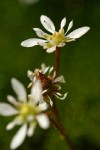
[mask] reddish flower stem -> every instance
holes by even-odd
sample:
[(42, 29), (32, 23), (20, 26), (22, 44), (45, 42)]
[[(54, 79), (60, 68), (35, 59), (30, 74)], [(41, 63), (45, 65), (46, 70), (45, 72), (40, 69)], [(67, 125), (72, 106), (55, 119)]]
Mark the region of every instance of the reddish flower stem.
[(58, 75), (59, 70), (60, 58), (60, 54), (59, 47), (56, 47), (55, 56), (56, 54), (56, 62), (55, 66), (56, 76), (55, 77), (59, 76)]
[(51, 107), (51, 112), (53, 112), (49, 114), (49, 117), (50, 121), (54, 126), (63, 138), (65, 140), (66, 144), (69, 148), (71, 150), (77, 150), (76, 147), (76, 146), (71, 140), (68, 134), (63, 127), (59, 118), (57, 109), (55, 109), (55, 105), (54, 107)]
[[(52, 97), (53, 101), (53, 106), (51, 107), (50, 105), (51, 112), (52, 112), (49, 116), (49, 118), (51, 122), (56, 128), (63, 137), (64, 138), (67, 145), (69, 146), (70, 150), (76, 150), (76, 148), (72, 141), (70, 139), (68, 133), (66, 133), (62, 125), (60, 120), (58, 111), (56, 105), (55, 99), (56, 98)], [(55, 53), (56, 57), (55, 68), (56, 73), (55, 78), (58, 77), (59, 70), (60, 58), (60, 54), (59, 47), (56, 47), (56, 52)]]
[(64, 130), (61, 126), (58, 126), (60, 125), (56, 123), (58, 122), (54, 122), (56, 121), (51, 118), (50, 120), (51, 122), (56, 128), (59, 132), (62, 137), (65, 141), (67, 146), (68, 146), (70, 150), (77, 150), (75, 144), (74, 146), (74, 142), (73, 144), (69, 137), (68, 134), (67, 136)]

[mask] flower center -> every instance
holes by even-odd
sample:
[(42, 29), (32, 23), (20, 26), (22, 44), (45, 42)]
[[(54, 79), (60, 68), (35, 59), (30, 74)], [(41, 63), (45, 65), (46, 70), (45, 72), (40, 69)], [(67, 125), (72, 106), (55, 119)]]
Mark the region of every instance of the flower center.
[(45, 46), (49, 47), (47, 48), (52, 47), (52, 45), (56, 45), (57, 46), (61, 43), (65, 41), (65, 38), (64, 29), (61, 29), (57, 32), (55, 32), (51, 35), (45, 35), (44, 38), (45, 38), (50, 42), (45, 44), (47, 45)]
[(47, 92), (43, 94), (46, 95), (51, 95), (56, 92), (58, 91), (58, 87), (53, 81), (53, 77), (51, 76), (47, 77), (47, 76), (39, 72), (38, 73), (38, 77), (37, 77), (41, 82), (43, 90), (47, 90)]
[(59, 30), (59, 32), (55, 32), (52, 36), (52, 39), (57, 46), (61, 43), (64, 42), (65, 37), (64, 32), (63, 30)]
[(39, 72), (37, 73), (39, 73), (37, 78), (40, 79), (42, 86), (43, 89), (48, 89), (52, 86), (52, 82), (51, 79), (50, 79), (43, 74)]
[(38, 113), (39, 113), (39, 111), (38, 107), (32, 105), (32, 106), (28, 104), (22, 104), (20, 108), (20, 115), (24, 118), (26, 118), (30, 115), (34, 115)]

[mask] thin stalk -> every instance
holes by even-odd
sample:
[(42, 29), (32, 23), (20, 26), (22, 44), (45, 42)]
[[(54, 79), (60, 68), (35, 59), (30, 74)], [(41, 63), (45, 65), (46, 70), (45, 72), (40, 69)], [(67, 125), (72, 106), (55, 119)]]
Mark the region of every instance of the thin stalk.
[(56, 47), (55, 55), (56, 55), (55, 70), (56, 72), (56, 78), (58, 76), (59, 70), (60, 58), (60, 52), (59, 47)]
[(75, 145), (70, 139), (68, 134), (63, 127), (59, 118), (58, 112), (57, 109), (55, 111), (55, 107), (51, 107), (51, 112), (53, 113), (49, 113), (49, 118), (51, 122), (58, 131), (65, 141), (67, 146), (71, 149), (69, 150), (76, 150), (76, 146)]
[[(55, 98), (53, 97), (52, 96), (53, 102), (53, 106), (50, 106), (51, 112), (52, 112), (49, 116), (51, 122), (56, 128), (65, 140), (66, 144), (69, 146), (70, 150), (76, 150), (75, 146), (70, 139), (68, 133), (66, 132), (65, 131), (60, 120), (59, 114), (56, 106)], [(55, 71), (56, 73), (55, 78), (58, 77), (59, 70), (60, 58), (60, 52), (59, 47), (56, 47), (55, 55), (56, 57), (55, 67)]]

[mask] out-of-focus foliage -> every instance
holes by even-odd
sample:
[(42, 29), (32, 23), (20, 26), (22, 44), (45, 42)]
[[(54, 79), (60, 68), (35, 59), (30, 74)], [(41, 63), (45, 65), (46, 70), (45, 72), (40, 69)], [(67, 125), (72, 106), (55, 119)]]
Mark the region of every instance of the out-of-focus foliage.
[[(57, 0), (40, 0), (36, 3), (29, 5), (22, 3), (18, 0), (2, 0), (0, 3), (0, 101), (6, 102), (6, 95), (13, 93), (10, 84), (10, 78), (15, 77), (22, 81), (27, 87), (29, 80), (27, 77), (27, 70), (29, 69), (34, 70), (34, 68), (39, 67), (42, 62), (44, 62), (48, 65), (54, 65), (55, 61), (54, 59), (55, 57), (54, 53), (48, 55), (42, 48), (38, 46), (31, 48), (24, 48), (19, 45), (22, 41), (31, 37), (37, 37), (32, 29), (34, 27), (38, 27), (43, 29), (40, 23), (39, 19), (41, 14), (46, 15), (52, 19), (56, 26), (58, 31), (60, 22), (63, 17), (67, 17), (69, 23), (73, 18), (74, 24), (73, 29), (75, 29), (85, 25), (90, 26), (91, 30), (85, 35), (81, 38), (74, 42), (69, 43), (63, 48), (61, 48), (61, 54), (60, 73), (64, 75), (66, 80), (66, 84), (63, 89), (64, 91), (68, 91), (68, 96), (66, 100), (62, 101), (57, 100), (57, 105), (59, 110), (61, 119), (65, 129), (67, 130), (72, 140), (76, 142), (79, 146), (80, 150), (100, 150), (100, 42), (100, 1), (98, 0)], [(37, 128), (34, 136), (30, 139), (26, 139), (23, 145), (18, 150), (59, 150), (57, 149), (67, 150), (65, 143), (61, 138), (54, 128), (52, 127), (46, 131), (43, 131)], [(17, 128), (12, 131), (5, 131), (6, 124), (13, 118), (8, 118), (0, 117), (0, 149), (4, 150), (8, 150), (9, 144), (11, 139), (17, 130)]]

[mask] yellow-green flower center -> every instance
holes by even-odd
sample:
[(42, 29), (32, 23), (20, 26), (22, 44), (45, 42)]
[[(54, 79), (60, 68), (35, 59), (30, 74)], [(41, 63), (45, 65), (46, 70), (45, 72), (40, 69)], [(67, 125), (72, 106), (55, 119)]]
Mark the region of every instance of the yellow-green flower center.
[(57, 32), (55, 32), (51, 35), (45, 35), (44, 38), (45, 38), (49, 41), (51, 42), (45, 44), (47, 45), (44, 46), (48, 47), (48, 48), (53, 46), (54, 45), (58, 46), (59, 44), (65, 42), (66, 40), (65, 33), (64, 35), (64, 31), (65, 30), (61, 29)]
[(31, 115), (37, 115), (35, 114), (39, 113), (39, 108), (36, 106), (31, 105), (27, 103), (28, 104), (22, 104), (19, 111), (20, 115), (24, 118), (26, 118)]
[(63, 30), (58, 31), (60, 32), (56, 32), (51, 36), (53, 41), (54, 41), (55, 45), (58, 45), (64, 41), (65, 37)]

